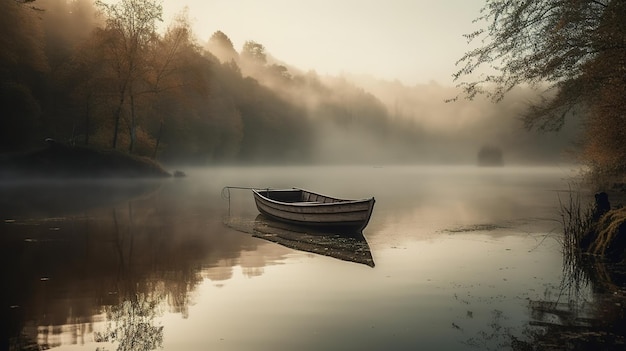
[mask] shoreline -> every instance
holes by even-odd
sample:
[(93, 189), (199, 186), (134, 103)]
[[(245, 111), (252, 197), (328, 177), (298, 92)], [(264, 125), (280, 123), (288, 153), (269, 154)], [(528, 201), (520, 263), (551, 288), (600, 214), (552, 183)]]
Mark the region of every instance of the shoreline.
[(100, 179), (123, 178), (165, 178), (172, 177), (171, 173), (167, 171), (156, 161), (143, 157), (131, 155), (115, 150), (109, 150), (80, 146), (70, 146), (50, 141), (47, 147), (20, 153), (0, 155), (0, 180), (13, 179), (45, 180), (72, 179)]

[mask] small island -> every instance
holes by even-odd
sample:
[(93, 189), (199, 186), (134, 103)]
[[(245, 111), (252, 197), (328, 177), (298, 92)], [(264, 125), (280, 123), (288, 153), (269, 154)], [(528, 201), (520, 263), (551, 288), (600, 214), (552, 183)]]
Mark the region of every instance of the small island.
[(160, 164), (149, 158), (131, 155), (115, 150), (110, 150), (81, 146), (73, 146), (60, 143), (47, 139), (47, 147), (40, 148), (35, 150), (15, 154), (5, 155), (0, 158), (0, 179), (21, 178), (61, 178), (65, 179), (80, 178), (163, 178), (172, 176)]
[(480, 149), (478, 153), (477, 162), (478, 166), (504, 166), (503, 155), (502, 151), (499, 147), (489, 145), (485, 145)]

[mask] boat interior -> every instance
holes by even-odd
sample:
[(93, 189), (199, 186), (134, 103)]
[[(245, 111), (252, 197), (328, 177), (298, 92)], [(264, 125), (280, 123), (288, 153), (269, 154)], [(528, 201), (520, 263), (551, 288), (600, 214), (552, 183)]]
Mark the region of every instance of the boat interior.
[(281, 202), (292, 203), (330, 203), (341, 202), (342, 200), (322, 195), (309, 192), (304, 190), (298, 189), (288, 189), (286, 190), (257, 190), (260, 194), (270, 199)]

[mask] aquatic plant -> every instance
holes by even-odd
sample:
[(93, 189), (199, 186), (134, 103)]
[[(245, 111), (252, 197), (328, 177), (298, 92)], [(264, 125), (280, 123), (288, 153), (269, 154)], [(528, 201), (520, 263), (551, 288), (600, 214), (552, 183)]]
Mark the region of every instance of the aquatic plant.
[(564, 201), (559, 195), (559, 211), (562, 227), (563, 225), (563, 247), (564, 261), (565, 266), (575, 264), (575, 260), (582, 253), (581, 246), (584, 238), (588, 235), (593, 223), (594, 206), (590, 205), (583, 205), (581, 202), (581, 196), (579, 191), (573, 191), (571, 184), (568, 193), (568, 198)]

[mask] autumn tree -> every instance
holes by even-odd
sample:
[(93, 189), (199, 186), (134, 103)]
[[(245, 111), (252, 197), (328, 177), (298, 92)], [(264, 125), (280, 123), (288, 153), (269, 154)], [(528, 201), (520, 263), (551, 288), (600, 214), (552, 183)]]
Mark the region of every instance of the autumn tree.
[[(72, 55), (64, 64), (56, 83), (65, 87), (71, 110), (75, 113), (75, 128), (73, 128), (72, 138), (73, 142), (77, 142), (77, 137), (82, 134), (82, 140), (85, 145), (90, 144), (92, 134), (108, 134), (110, 121), (111, 96), (117, 96), (118, 88), (116, 79), (112, 79), (112, 69), (102, 60), (108, 56), (108, 50), (102, 44), (106, 36), (103, 31), (97, 30), (86, 40), (75, 46), (75, 50)], [(105, 145), (110, 145), (110, 141), (101, 140), (99, 143), (96, 139), (96, 144)]]
[(261, 44), (254, 41), (246, 41), (243, 46), (241, 54), (241, 58), (243, 59), (248, 63), (256, 65), (263, 66), (267, 63), (267, 56), (265, 51), (265, 47)]
[(227, 35), (220, 31), (216, 31), (209, 39), (205, 48), (214, 55), (222, 62), (225, 63), (233, 61), (237, 62), (239, 59), (239, 55), (235, 49), (231, 40)]
[[(201, 48), (195, 43), (186, 13), (181, 13), (168, 28), (152, 51), (150, 61), (154, 69), (149, 76), (150, 96), (152, 103), (151, 113), (159, 119), (151, 118), (149, 122), (156, 137), (156, 146), (153, 153), (155, 156), (163, 135), (167, 134), (166, 141), (172, 146), (183, 149), (194, 143), (196, 149), (190, 152), (196, 156), (208, 141), (207, 132), (209, 90), (211, 63), (208, 59), (204, 57)], [(193, 132), (183, 136), (176, 133), (187, 130)], [(172, 139), (177, 135), (177, 140)]]
[(129, 112), (129, 119), (128, 123), (130, 135), (129, 151), (133, 151), (134, 144), (136, 139), (137, 121), (135, 100), (142, 81), (149, 67), (145, 60), (145, 54), (149, 46), (157, 40), (156, 25), (161, 19), (163, 10), (162, 5), (153, 0), (122, 0), (115, 4), (108, 4), (102, 1), (96, 1), (97, 6), (104, 12), (106, 19), (106, 26), (104, 30), (108, 35), (105, 42), (109, 50), (108, 63), (111, 67), (115, 75), (117, 89), (117, 104), (114, 114), (114, 127), (112, 147), (116, 148), (117, 144), (121, 117), (128, 98)]
[(467, 98), (471, 99), (481, 93), (498, 102), (513, 88), (522, 84), (529, 84), (536, 88), (545, 89), (540, 100), (532, 105), (523, 117), (525, 125), (529, 129), (560, 130), (568, 117), (576, 113), (582, 114), (586, 123), (582, 155), (584, 160), (597, 169), (626, 169), (626, 148), (622, 147), (626, 128), (624, 119), (626, 88), (626, 3), (622, 0), (527, 0), (521, 1), (487, 0), (477, 21), (487, 26), (466, 36), (470, 42), (479, 43), (478, 47), (466, 53), (459, 61), (460, 68), (455, 74), (455, 78)]

